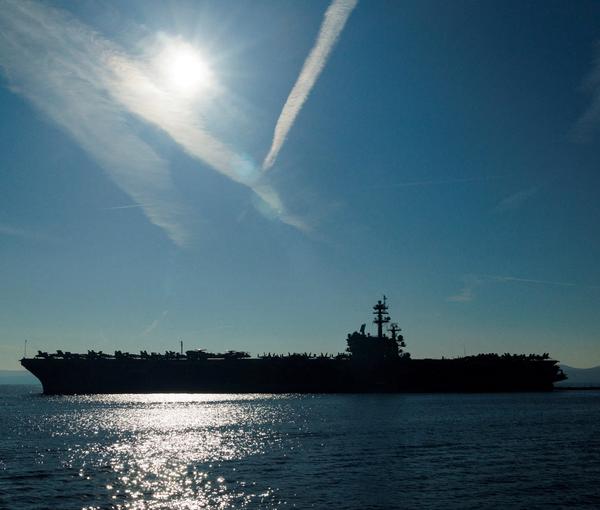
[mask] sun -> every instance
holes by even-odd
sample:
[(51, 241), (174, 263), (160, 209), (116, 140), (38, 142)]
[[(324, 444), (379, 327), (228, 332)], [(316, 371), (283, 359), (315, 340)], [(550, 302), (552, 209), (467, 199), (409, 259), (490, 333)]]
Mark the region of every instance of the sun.
[(167, 87), (174, 92), (184, 96), (188, 96), (193, 95), (202, 89), (209, 87), (212, 82), (212, 72), (207, 62), (196, 48), (184, 42), (172, 42), (166, 46), (160, 56), (160, 63)]

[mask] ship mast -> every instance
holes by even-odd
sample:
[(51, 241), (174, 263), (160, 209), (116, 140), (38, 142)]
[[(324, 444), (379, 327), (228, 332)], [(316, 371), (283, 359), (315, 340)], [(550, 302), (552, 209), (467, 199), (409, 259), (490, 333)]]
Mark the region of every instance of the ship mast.
[(376, 317), (373, 322), (377, 324), (378, 338), (384, 338), (383, 329), (383, 325), (391, 320), (387, 311), (388, 307), (386, 303), (387, 299), (385, 295), (383, 297), (383, 303), (380, 299), (373, 307), (373, 313)]

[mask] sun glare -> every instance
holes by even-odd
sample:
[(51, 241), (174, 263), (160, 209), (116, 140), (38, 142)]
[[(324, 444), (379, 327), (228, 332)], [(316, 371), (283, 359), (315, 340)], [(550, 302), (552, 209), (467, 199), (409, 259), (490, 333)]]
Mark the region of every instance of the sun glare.
[(191, 46), (185, 43), (180, 42), (169, 45), (163, 52), (160, 59), (168, 87), (174, 91), (183, 95), (192, 95), (202, 89), (210, 86), (212, 79), (212, 73), (208, 65), (199, 52)]

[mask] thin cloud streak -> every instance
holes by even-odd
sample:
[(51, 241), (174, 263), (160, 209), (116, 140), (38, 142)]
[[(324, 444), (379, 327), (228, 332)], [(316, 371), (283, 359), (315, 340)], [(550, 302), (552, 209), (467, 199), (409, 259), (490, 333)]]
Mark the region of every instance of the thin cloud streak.
[(119, 210), (124, 209), (139, 208), (147, 206), (149, 204), (132, 204), (130, 205), (116, 206), (103, 208), (103, 210)]
[(592, 285), (570, 282), (557, 281), (522, 278), (507, 276), (484, 275), (484, 277), (496, 282), (507, 283), (515, 282), (516, 283), (525, 283), (530, 284), (552, 286), (585, 288), (590, 289), (600, 289), (600, 285)]
[(580, 142), (588, 142), (592, 138), (592, 134), (597, 125), (600, 121), (600, 44), (598, 44), (595, 59), (593, 63), (591, 72), (585, 80), (583, 85), (583, 89), (589, 92), (592, 97), (589, 106), (581, 115), (575, 124), (572, 133), (574, 140)]
[(373, 189), (383, 189), (408, 187), (429, 186), (462, 183), (481, 182), (500, 179), (504, 178), (506, 176), (480, 176), (478, 177), (457, 178), (439, 179), (434, 179), (413, 181), (401, 182), (383, 186), (384, 185), (374, 185), (369, 188)]
[(539, 192), (541, 186), (537, 185), (530, 188), (518, 191), (510, 195), (499, 202), (494, 209), (494, 212), (498, 213), (502, 213), (518, 209), (529, 199)]
[(490, 177), (474, 177), (470, 178), (443, 179), (437, 180), (431, 180), (411, 181), (407, 182), (395, 183), (389, 187), (404, 187), (421, 186), (438, 185), (459, 183), (478, 182), (493, 179)]
[(0, 236), (6, 236), (13, 237), (30, 240), (39, 241), (46, 241), (53, 239), (44, 234), (37, 232), (4, 224), (0, 224)]
[(162, 319), (164, 319), (168, 314), (168, 310), (163, 310), (163, 311), (159, 317), (154, 320), (140, 333), (139, 337), (145, 337), (147, 336), (155, 330), (159, 325)]
[(271, 147), (262, 165), (263, 172), (269, 170), (274, 164), (280, 151), (295, 120), (323, 69), (331, 52), (341, 33), (350, 15), (357, 4), (357, 0), (334, 0), (327, 9), (315, 44), (305, 62), (299, 76), (288, 97), (276, 124)]
[(523, 278), (511, 276), (495, 275), (466, 275), (464, 278), (464, 286), (455, 294), (445, 299), (450, 302), (469, 302), (475, 299), (476, 295), (476, 290), (484, 284), (493, 283), (510, 283), (525, 284), (547, 286), (577, 288), (583, 288), (595, 290), (600, 289), (600, 285), (588, 285), (569, 282)]
[(488, 278), (492, 281), (501, 282), (505, 282), (528, 283), (542, 285), (558, 286), (569, 287), (576, 287), (578, 284), (567, 282), (563, 282), (543, 280), (530, 279), (522, 278), (507, 276), (489, 276)]

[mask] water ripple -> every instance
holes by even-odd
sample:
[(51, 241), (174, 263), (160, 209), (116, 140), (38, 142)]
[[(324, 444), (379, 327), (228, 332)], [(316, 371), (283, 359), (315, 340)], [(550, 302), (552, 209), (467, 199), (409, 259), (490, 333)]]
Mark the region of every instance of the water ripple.
[(26, 388), (0, 387), (0, 507), (30, 510), (43, 508), (78, 509), (116, 509), (297, 508), (375, 509), (400, 508), (539, 508), (548, 506), (598, 508), (600, 500), (600, 391), (521, 395), (145, 395), (66, 397), (42, 397)]

